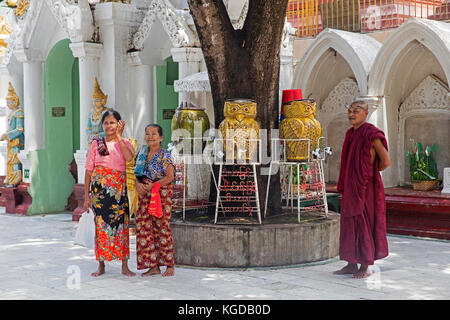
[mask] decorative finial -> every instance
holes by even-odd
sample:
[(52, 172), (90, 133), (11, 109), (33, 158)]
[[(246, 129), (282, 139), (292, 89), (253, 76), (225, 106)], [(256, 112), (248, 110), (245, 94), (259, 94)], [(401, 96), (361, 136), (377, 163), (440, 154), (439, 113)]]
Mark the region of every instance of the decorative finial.
[(13, 87), (11, 82), (9, 82), (8, 94), (6, 98), (6, 100), (11, 100), (16, 102), (16, 106), (19, 105), (19, 98), (15, 91), (14, 87)]
[(94, 90), (92, 96), (93, 99), (100, 98), (98, 99), (103, 99), (103, 105), (106, 105), (107, 100), (108, 96), (109, 95), (105, 95), (100, 88), (98, 82), (97, 77), (95, 77)]
[(27, 0), (21, 0), (16, 2), (17, 7), (15, 13), (16, 16), (23, 16), (27, 9), (29, 5), (29, 1)]

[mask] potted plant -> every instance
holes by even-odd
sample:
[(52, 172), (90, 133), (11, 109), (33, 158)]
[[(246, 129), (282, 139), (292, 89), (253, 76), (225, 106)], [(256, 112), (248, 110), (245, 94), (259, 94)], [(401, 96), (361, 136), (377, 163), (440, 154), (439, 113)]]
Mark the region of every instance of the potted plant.
[(410, 177), (414, 190), (425, 191), (435, 189), (440, 181), (438, 177), (437, 165), (435, 159), (435, 155), (439, 147), (435, 143), (430, 147), (428, 146), (424, 149), (420, 142), (415, 142), (412, 140), (414, 148), (406, 153), (407, 160), (409, 167)]
[[(297, 165), (295, 165), (291, 166), (289, 170), (292, 170), (292, 182), (293, 194), (296, 195), (298, 194), (298, 184), (303, 185), (306, 181), (305, 173), (303, 172), (306, 172), (308, 168), (307, 164), (304, 164), (300, 165), (300, 173), (298, 178), (297, 169)], [(300, 185), (300, 192), (302, 192), (302, 188)], [(300, 180), (297, 179), (299, 178)]]

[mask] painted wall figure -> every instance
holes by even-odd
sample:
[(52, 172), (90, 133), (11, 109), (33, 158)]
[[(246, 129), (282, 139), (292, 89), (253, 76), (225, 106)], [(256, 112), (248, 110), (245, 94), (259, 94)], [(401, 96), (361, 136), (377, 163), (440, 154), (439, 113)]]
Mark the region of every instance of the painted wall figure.
[(107, 111), (112, 109), (105, 106), (107, 101), (108, 95), (105, 95), (100, 88), (98, 82), (97, 77), (95, 77), (94, 90), (92, 95), (93, 103), (93, 107), (89, 113), (87, 129), (86, 130), (88, 142), (89, 147), (94, 138), (100, 136), (105, 136), (105, 134), (102, 127), (101, 120), (103, 113)]
[(7, 165), (6, 176), (4, 182), (6, 187), (16, 187), (22, 180), (22, 165), (18, 157), (19, 152), (24, 149), (24, 113), (23, 109), (20, 105), (19, 97), (17, 95), (10, 81), (9, 84), (8, 95), (6, 98), (8, 107), (11, 111), (8, 120), (8, 131), (1, 136), (0, 141), (8, 141), (7, 150)]

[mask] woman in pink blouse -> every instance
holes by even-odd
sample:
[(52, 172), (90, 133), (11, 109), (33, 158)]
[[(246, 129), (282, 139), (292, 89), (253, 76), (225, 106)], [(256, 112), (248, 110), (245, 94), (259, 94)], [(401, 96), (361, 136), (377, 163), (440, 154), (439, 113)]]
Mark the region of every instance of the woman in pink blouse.
[(99, 276), (105, 272), (105, 261), (122, 260), (122, 274), (129, 276), (136, 275), (129, 270), (127, 262), (129, 258), (129, 211), (126, 184), (126, 162), (131, 161), (134, 155), (131, 143), (122, 137), (125, 123), (117, 111), (108, 111), (103, 114), (102, 125), (106, 136), (94, 138), (90, 147), (85, 167), (85, 201), (83, 210), (87, 212), (91, 207), (95, 215), (96, 235), (96, 243), (95, 250), (96, 258), (99, 262), (98, 270), (90, 275)]

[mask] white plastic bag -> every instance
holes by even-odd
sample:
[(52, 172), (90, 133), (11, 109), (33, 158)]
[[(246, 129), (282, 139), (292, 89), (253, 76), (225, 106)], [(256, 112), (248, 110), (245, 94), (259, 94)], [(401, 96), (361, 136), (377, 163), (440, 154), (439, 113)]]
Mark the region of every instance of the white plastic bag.
[(77, 229), (75, 236), (75, 239), (74, 243), (84, 246), (91, 249), (95, 248), (95, 229), (94, 214), (91, 208), (89, 211), (83, 213), (79, 221)]

